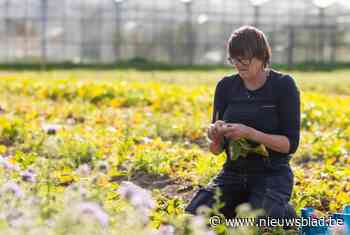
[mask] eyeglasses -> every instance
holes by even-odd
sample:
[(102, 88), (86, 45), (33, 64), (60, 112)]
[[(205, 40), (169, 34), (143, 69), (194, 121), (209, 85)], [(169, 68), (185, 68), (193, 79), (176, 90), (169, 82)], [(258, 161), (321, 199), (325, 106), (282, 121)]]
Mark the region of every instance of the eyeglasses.
[(247, 66), (251, 64), (252, 59), (250, 58), (242, 58), (244, 59), (236, 58), (228, 57), (227, 59), (229, 63), (231, 63), (233, 65), (237, 65), (239, 63), (245, 66)]

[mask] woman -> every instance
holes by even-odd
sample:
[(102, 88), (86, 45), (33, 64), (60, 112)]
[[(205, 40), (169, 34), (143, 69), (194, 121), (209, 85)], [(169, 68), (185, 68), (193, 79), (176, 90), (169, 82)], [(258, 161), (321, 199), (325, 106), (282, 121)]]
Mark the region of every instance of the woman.
[(256, 145), (262, 144), (266, 147), (269, 156), (265, 157), (252, 151), (245, 157), (239, 156), (237, 160), (227, 159), (221, 171), (206, 188), (200, 189), (186, 208), (187, 212), (195, 214), (199, 206), (213, 207), (215, 189), (219, 188), (222, 193), (221, 200), (225, 203), (221, 211), (227, 219), (235, 217), (235, 207), (242, 203), (247, 202), (255, 209), (264, 209), (265, 215), (275, 218), (292, 218), (296, 217), (295, 209), (289, 204), (293, 186), (293, 173), (289, 164), (291, 156), (298, 148), (300, 133), (300, 98), (299, 91), (292, 77), (267, 68), (270, 62), (271, 50), (267, 40), (263, 32), (251, 26), (245, 26), (235, 30), (229, 39), (227, 47), (229, 56), (229, 60), (239, 73), (225, 77), (218, 82), (215, 93), (212, 123), (208, 130), (208, 136), (210, 140), (209, 148), (211, 152), (217, 155), (224, 151), (228, 154), (228, 140), (245, 139)]

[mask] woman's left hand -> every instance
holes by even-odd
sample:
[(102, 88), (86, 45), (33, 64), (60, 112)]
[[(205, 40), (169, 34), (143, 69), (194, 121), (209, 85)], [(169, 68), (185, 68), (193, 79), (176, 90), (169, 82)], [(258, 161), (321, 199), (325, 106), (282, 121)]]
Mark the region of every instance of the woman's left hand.
[(254, 129), (243, 124), (235, 123), (227, 123), (226, 125), (225, 123), (225, 128), (224, 135), (225, 137), (230, 139), (237, 140), (241, 138), (245, 138), (250, 139)]

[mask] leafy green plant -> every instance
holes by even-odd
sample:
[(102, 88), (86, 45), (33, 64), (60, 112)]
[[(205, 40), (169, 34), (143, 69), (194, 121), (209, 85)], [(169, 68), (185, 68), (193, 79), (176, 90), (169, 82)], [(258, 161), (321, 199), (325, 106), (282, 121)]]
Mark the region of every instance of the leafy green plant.
[(261, 144), (258, 144), (252, 143), (245, 139), (240, 139), (238, 140), (228, 140), (228, 148), (228, 158), (233, 161), (238, 159), (239, 156), (244, 157), (248, 157), (246, 156), (250, 153), (255, 153), (260, 155), (264, 157), (268, 157), (269, 155), (268, 151), (267, 151), (265, 146)]

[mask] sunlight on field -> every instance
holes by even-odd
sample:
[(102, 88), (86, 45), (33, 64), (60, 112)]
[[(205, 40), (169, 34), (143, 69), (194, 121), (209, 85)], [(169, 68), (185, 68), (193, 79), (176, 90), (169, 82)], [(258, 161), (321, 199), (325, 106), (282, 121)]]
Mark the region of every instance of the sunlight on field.
[[(144, 232), (145, 224), (129, 221), (123, 223), (126, 211), (133, 210), (120, 195), (119, 187), (122, 181), (129, 180), (151, 191), (156, 206), (148, 206), (146, 219), (147, 229), (155, 228), (161, 223), (179, 218), (183, 213), (183, 207), (197, 188), (206, 185), (219, 170), (225, 159), (224, 155), (216, 156), (207, 151), (206, 130), (211, 116), (213, 92), (217, 81), (232, 72), (228, 70), (202, 71), (164, 71), (144, 72), (132, 70), (122, 71), (115, 70), (105, 71), (88, 70), (74, 71), (56, 71), (49, 72), (0, 72), (0, 185), (12, 184), (20, 186), (25, 199), (20, 202), (2, 196), (0, 200), (1, 212), (6, 207), (17, 208), (31, 223), (39, 218), (38, 229), (48, 217), (53, 223), (53, 230), (60, 231), (69, 223), (67, 217), (74, 221), (80, 216), (73, 213), (67, 216), (74, 200), (80, 202), (86, 199), (97, 204), (79, 204), (81, 208), (89, 208), (99, 215), (97, 219), (102, 226), (109, 222), (109, 231), (127, 231), (132, 227)], [(344, 204), (350, 203), (350, 118), (350, 69), (328, 72), (288, 72), (295, 78), (302, 93), (302, 138), (299, 150), (293, 157), (292, 161), (295, 177), (295, 184), (292, 201), (297, 210), (306, 206), (313, 206), (323, 213), (339, 211)], [(2, 216), (0, 231), (16, 231)], [(94, 232), (95, 227), (86, 227), (83, 231)], [(49, 128), (55, 136), (47, 134)], [(136, 216), (137, 210), (129, 213)], [(180, 218), (177, 223), (186, 223)]]
[[(203, 85), (212, 87), (224, 76), (230, 75), (234, 73), (234, 71), (229, 69), (213, 70), (206, 71), (188, 70), (162, 71), (142, 71), (130, 69), (131, 70), (98, 70), (78, 70), (72, 71), (56, 70), (49, 72), (14, 72), (10, 71), (6, 72), (0, 72), (0, 78), (10, 78), (14, 77), (42, 79), (47, 80), (57, 79), (82, 80), (90, 80), (95, 82), (102, 81), (106, 81), (110, 82), (116, 80), (120, 81), (153, 82), (157, 82), (161, 83), (182, 85), (187, 87), (192, 86), (199, 86)], [(303, 91), (313, 91), (340, 94), (350, 94), (350, 70), (334, 70), (327, 72), (318, 72), (282, 71), (282, 72), (291, 74), (296, 80)]]

